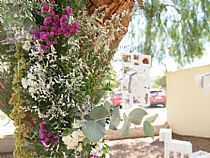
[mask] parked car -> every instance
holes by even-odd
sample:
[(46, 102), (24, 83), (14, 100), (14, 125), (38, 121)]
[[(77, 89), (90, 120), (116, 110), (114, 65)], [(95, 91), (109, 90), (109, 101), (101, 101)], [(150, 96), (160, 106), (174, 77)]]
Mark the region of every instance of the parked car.
[(112, 104), (113, 106), (122, 105), (122, 95), (121, 91), (117, 91), (117, 93), (116, 91), (112, 98)]
[[(152, 89), (154, 90), (150, 90), (150, 94), (149, 99), (150, 97), (150, 106), (154, 106), (161, 105), (165, 106), (166, 104), (166, 96), (165, 92), (159, 89), (156, 90)], [(120, 91), (116, 91), (118, 92), (115, 92), (112, 98), (112, 105), (115, 106), (119, 105), (122, 106), (122, 92)], [(148, 98), (147, 94), (145, 98), (146, 100), (146, 105), (148, 102)], [(134, 101), (135, 103), (135, 98)]]
[[(164, 91), (160, 90), (152, 90), (151, 89), (149, 98), (150, 100), (150, 106), (154, 106), (161, 105), (165, 106), (166, 104), (166, 95)], [(146, 96), (146, 103), (148, 103), (148, 96)]]

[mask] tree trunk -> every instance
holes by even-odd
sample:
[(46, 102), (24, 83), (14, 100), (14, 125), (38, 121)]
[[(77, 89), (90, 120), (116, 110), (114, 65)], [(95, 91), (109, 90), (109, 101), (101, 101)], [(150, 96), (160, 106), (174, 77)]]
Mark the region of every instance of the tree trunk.
[[(118, 44), (119, 40), (119, 37), (123, 36), (128, 30), (128, 26), (131, 19), (131, 14), (133, 6), (135, 2), (135, 0), (90, 0), (88, 1), (88, 5), (87, 7), (89, 11), (89, 14), (91, 14), (95, 11), (94, 10), (102, 6), (106, 6), (105, 12), (105, 16), (101, 19), (103, 22), (110, 18), (113, 14), (121, 14), (124, 10), (128, 10), (128, 15), (123, 17), (121, 20), (121, 24), (123, 25), (125, 29), (124, 29), (116, 35), (115, 39), (113, 43), (114, 43), (114, 45)], [(142, 10), (143, 6), (143, 0), (138, 0), (139, 6)]]
[(134, 3), (134, 0), (89, 0), (87, 8), (88, 8), (90, 14), (91, 14), (95, 11), (94, 10), (100, 7), (105, 7), (105, 15), (102, 20), (103, 22), (110, 18), (113, 14), (118, 13), (116, 14), (121, 14), (124, 10), (128, 10), (129, 14), (121, 19), (121, 23), (124, 27), (126, 29), (124, 29), (120, 32), (117, 35), (116, 40), (117, 40), (123, 35), (127, 32), (129, 23), (131, 18), (131, 14)]

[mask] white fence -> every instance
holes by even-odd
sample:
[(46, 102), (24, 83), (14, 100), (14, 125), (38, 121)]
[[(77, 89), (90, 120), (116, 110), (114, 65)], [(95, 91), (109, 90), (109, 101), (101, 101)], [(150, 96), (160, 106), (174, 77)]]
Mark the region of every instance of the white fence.
[(167, 129), (163, 128), (165, 129), (160, 129), (159, 136), (159, 140), (164, 142), (164, 158), (170, 158), (171, 152), (173, 156), (173, 158), (179, 158), (177, 157), (184, 158), (186, 157), (191, 158), (210, 158), (210, 153), (202, 151), (198, 151), (193, 153), (192, 150), (192, 146), (191, 142), (187, 141), (184, 141), (172, 139), (172, 131), (171, 129)]

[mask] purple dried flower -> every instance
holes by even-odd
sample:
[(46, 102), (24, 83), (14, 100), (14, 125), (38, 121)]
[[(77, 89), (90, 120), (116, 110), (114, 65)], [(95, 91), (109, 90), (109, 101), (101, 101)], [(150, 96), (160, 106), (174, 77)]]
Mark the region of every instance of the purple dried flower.
[(46, 126), (46, 122), (41, 122), (39, 125), (40, 129), (44, 129)]
[(45, 139), (46, 138), (46, 134), (42, 132), (39, 133), (39, 138), (41, 139)]
[(55, 135), (53, 139), (51, 139), (50, 143), (53, 144), (54, 144), (59, 140), (60, 136), (57, 134), (58, 135)]

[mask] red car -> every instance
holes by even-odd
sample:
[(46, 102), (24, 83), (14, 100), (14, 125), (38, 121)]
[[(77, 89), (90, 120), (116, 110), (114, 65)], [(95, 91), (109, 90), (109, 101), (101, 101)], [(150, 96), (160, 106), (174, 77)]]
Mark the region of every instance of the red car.
[(112, 104), (113, 106), (122, 105), (122, 93), (119, 91), (120, 92), (116, 92), (113, 97), (112, 100)]
[[(149, 96), (150, 100), (150, 106), (162, 105), (165, 106), (166, 104), (166, 96), (165, 92), (164, 92), (161, 90), (151, 90), (150, 93), (150, 98)], [(146, 97), (146, 102), (148, 102), (147, 95)]]

